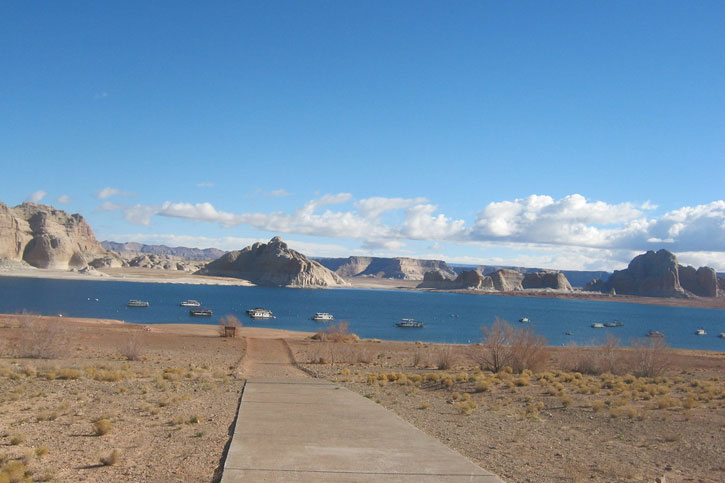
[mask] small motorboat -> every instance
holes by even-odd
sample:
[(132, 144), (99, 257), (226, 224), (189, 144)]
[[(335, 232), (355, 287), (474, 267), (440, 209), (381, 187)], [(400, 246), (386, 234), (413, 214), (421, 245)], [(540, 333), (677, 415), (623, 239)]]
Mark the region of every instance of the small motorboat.
[(144, 301), (133, 299), (132, 299), (127, 302), (127, 307), (149, 307), (149, 303), (148, 301)]
[(211, 309), (205, 308), (198, 308), (194, 309), (190, 309), (188, 313), (192, 316), (205, 316), (209, 317), (213, 315), (213, 313)]
[(200, 307), (200, 302), (193, 300), (190, 299), (190, 300), (181, 301), (180, 306), (185, 307)]
[(604, 323), (604, 326), (607, 327), (620, 327), (624, 326), (624, 323), (620, 321), (616, 320), (613, 321)]
[(530, 321), (528, 317), (523, 317), (519, 319), (519, 322), (524, 323), (528, 323)]
[(590, 327), (595, 328), (603, 328), (606, 326), (602, 323), (594, 323), (590, 325), (592, 326)]
[(700, 328), (695, 331), (696, 336), (697, 335), (707, 335), (707, 334), (704, 328)]
[(660, 331), (652, 330), (651, 330), (647, 333), (647, 337), (651, 337), (658, 338), (664, 337), (664, 333)]
[(725, 332), (723, 333), (721, 333), (717, 336), (720, 338), (721, 338), (725, 339)]
[(565, 331), (565, 335), (570, 336), (572, 335), (572, 332), (571, 331), (567, 331), (566, 333)]
[(400, 322), (396, 323), (396, 326), (400, 328), (423, 328), (424, 326), (423, 322), (415, 320), (416, 319), (407, 318), (403, 318)]
[(325, 322), (332, 321), (334, 320), (334, 316), (332, 314), (323, 312), (317, 312), (319, 313), (315, 313), (312, 317), (312, 320)]

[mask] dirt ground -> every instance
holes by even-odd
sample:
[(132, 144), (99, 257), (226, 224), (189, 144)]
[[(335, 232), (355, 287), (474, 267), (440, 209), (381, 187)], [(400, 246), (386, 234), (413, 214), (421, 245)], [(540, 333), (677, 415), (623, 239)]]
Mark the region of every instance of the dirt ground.
[[(597, 481), (651, 481), (664, 477), (669, 481), (721, 482), (725, 480), (725, 386), (725, 353), (666, 351), (666, 360), (669, 365), (662, 375), (652, 378), (627, 375), (626, 364), (632, 354), (627, 350), (618, 351), (625, 368), (618, 374), (588, 375), (560, 369), (572, 355), (570, 348), (549, 348), (545, 366), (535, 373), (516, 374), (503, 371), (497, 374), (479, 370), (469, 356), (471, 350), (481, 350), (480, 346), (443, 346), (432, 344), (368, 341), (346, 344), (306, 340), (289, 342), (296, 360), (310, 374), (338, 382), (396, 412), (399, 416), (507, 480), (520, 482)], [(436, 369), (443, 363), (453, 364), (448, 370)]]
[[(666, 475), (667, 481), (719, 482), (724, 480), (725, 420), (725, 352), (663, 351), (668, 366), (657, 377), (636, 377), (628, 374), (633, 351), (625, 349), (616, 350), (617, 374), (583, 374), (568, 369), (571, 364), (585, 357), (569, 348), (547, 348), (544, 365), (535, 372), (480, 371), (469, 356), (482, 346), (452, 346), (367, 340), (351, 343), (311, 340), (310, 334), (269, 329), (241, 328), (237, 338), (219, 338), (218, 327), (186, 324), (142, 326), (111, 321), (42, 317), (31, 318), (52, 324), (31, 326), (19, 316), (0, 316), (0, 472), (21, 469), (26, 481), (218, 481), (245, 377), (309, 376), (334, 380), (377, 402), (508, 481), (650, 481)], [(38, 349), (48, 359), (20, 357)], [(63, 328), (55, 333), (47, 327)]]
[[(147, 331), (144, 327), (110, 321), (88, 321), (44, 318), (30, 330), (18, 316), (0, 317), (0, 467), (24, 465), (27, 481), (212, 481), (220, 475), (222, 455), (228, 442), (244, 380), (240, 373), (240, 362), (244, 354), (244, 338), (220, 338), (214, 326), (155, 326)], [(50, 359), (16, 357), (38, 346)], [(49, 331), (44, 322), (56, 328)], [(116, 462), (110, 456), (116, 450)]]

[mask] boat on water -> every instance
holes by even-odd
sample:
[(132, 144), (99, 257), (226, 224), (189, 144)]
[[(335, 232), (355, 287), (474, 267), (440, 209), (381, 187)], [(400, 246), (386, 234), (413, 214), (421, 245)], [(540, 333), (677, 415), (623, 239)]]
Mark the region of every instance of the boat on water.
[(652, 330), (651, 330), (647, 333), (647, 337), (656, 337), (654, 338), (660, 337), (664, 337), (664, 333), (660, 331)]
[(181, 301), (180, 306), (185, 307), (199, 307), (202, 305), (198, 301), (190, 299), (190, 300)]
[(524, 323), (528, 323), (530, 321), (528, 317), (521, 317), (523, 318), (519, 319), (519, 322)]
[(127, 307), (149, 307), (149, 303), (148, 301), (144, 301), (133, 299), (132, 299), (127, 302)]
[(317, 312), (312, 316), (312, 320), (325, 322), (334, 320), (334, 316), (332, 314), (323, 312)]
[(604, 326), (607, 327), (620, 327), (624, 326), (624, 323), (620, 321), (616, 320), (613, 321), (604, 323)]
[(403, 318), (400, 322), (396, 323), (396, 326), (400, 328), (423, 328), (424, 326), (423, 322), (415, 320), (416, 319), (407, 318)]
[(721, 338), (725, 339), (725, 332), (723, 333), (721, 333), (717, 336), (720, 338)]
[(707, 334), (704, 328), (700, 328), (695, 331), (696, 336), (697, 335), (707, 335)]
[(257, 319), (271, 319), (275, 317), (271, 311), (267, 309), (261, 308), (254, 308), (246, 311), (247, 315), (252, 318)]
[(572, 332), (571, 331), (567, 331), (566, 333), (565, 331), (565, 335), (570, 336), (572, 335)]
[(213, 314), (212, 310), (207, 308), (198, 308), (194, 309), (190, 309), (188, 313), (192, 316), (212, 316)]
[(593, 328), (603, 328), (606, 326), (602, 323), (592, 323), (591, 326)]

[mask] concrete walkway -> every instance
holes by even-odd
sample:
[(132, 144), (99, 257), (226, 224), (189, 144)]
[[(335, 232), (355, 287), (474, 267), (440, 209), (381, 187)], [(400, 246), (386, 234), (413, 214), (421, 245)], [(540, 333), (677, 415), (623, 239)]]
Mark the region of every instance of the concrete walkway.
[[(404, 421), (396, 415), (370, 400), (330, 382), (291, 374), (277, 377), (250, 377), (246, 383), (233, 436), (224, 467), (222, 483), (269, 481), (314, 482), (501, 482), (495, 475), (482, 469), (451, 449)], [(274, 362), (269, 355), (272, 351), (268, 350), (263, 354), (247, 353), (251, 357), (249, 365), (269, 364), (271, 370), (258, 372), (291, 372), (284, 361)], [(247, 346), (270, 349), (270, 342), (255, 341)]]

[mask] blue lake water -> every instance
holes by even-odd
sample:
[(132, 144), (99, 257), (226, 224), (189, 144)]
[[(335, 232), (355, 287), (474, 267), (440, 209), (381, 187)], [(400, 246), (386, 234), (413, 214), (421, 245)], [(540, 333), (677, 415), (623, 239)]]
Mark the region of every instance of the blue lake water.
[[(482, 295), (381, 290), (343, 289), (320, 290), (103, 281), (87, 281), (0, 277), (0, 313), (16, 313), (25, 310), (38, 314), (117, 319), (140, 324), (185, 323), (217, 324), (220, 317), (229, 313), (237, 316), (245, 326), (268, 327), (292, 330), (315, 331), (326, 325), (309, 319), (316, 312), (331, 312), (338, 321), (348, 321), (350, 330), (362, 337), (392, 340), (461, 343), (479, 342), (481, 338), (481, 326), (490, 325), (496, 316), (520, 326), (518, 319), (527, 316), (537, 333), (546, 337), (550, 345), (599, 343), (607, 334), (614, 334), (626, 344), (634, 337), (642, 337), (650, 330), (663, 331), (671, 347), (725, 351), (725, 340), (716, 336), (725, 330), (725, 310), (670, 307), (623, 303)], [(195, 299), (215, 312), (212, 318), (191, 317), (187, 309), (178, 305), (184, 299)], [(252, 320), (244, 314), (251, 307), (266, 307), (277, 316), (272, 320)], [(399, 329), (394, 324), (402, 318), (414, 318), (425, 322), (424, 329)], [(625, 323), (625, 327), (598, 329), (590, 328), (591, 323), (619, 320)], [(131, 298), (150, 301), (149, 308), (128, 308), (125, 303)], [(704, 328), (709, 335), (695, 336), (696, 328)]]

